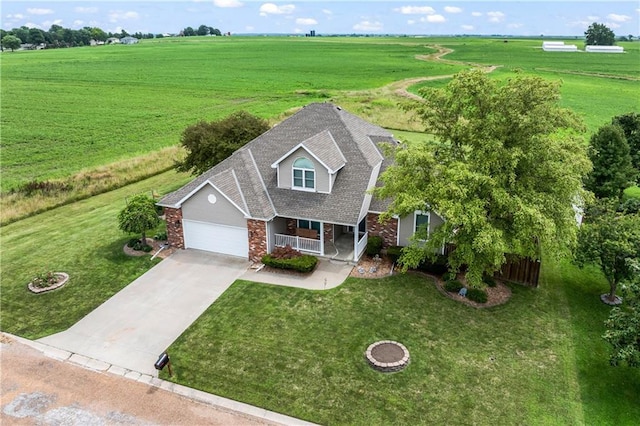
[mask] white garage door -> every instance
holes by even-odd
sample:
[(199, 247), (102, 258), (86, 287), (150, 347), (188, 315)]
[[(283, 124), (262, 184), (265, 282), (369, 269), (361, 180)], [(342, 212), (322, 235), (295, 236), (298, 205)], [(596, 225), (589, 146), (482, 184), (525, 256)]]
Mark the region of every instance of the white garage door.
[(185, 248), (190, 248), (219, 253), (243, 257), (248, 258), (248, 235), (247, 228), (235, 227), (199, 222), (195, 221), (183, 220)]

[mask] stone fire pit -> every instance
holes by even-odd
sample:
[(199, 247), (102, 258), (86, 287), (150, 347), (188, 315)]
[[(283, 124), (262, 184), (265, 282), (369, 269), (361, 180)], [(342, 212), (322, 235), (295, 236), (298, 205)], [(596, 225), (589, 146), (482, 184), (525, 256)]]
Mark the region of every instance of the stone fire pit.
[(365, 352), (365, 356), (369, 364), (375, 369), (382, 372), (396, 372), (405, 368), (408, 364), (410, 360), (410, 356), (406, 347), (402, 344), (398, 342), (388, 340), (376, 342), (370, 345)]

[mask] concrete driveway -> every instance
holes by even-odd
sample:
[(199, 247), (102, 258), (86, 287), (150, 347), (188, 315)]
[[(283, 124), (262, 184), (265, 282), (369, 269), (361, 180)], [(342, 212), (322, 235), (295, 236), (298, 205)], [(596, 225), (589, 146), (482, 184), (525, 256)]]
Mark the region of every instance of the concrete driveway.
[(41, 343), (144, 374), (155, 375), (154, 365), (158, 356), (184, 331), (239, 277), (246, 272), (249, 262), (245, 259), (192, 250), (179, 250), (130, 284), (66, 331), (39, 339)]

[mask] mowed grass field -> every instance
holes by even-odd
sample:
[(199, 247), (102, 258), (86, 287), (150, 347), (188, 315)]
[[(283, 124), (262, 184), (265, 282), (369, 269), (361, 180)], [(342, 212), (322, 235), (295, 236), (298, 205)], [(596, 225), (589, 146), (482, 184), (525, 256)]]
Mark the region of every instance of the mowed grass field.
[(243, 109), (275, 122), (292, 109), (317, 101), (334, 101), (357, 114), (387, 127), (411, 130), (407, 116), (397, 108), (398, 96), (376, 92), (383, 86), (404, 79), (452, 74), (470, 66), (442, 61), (426, 61), (415, 59), (436, 51), (429, 45), (438, 44), (455, 50), (446, 60), (502, 66), (493, 74), (501, 79), (516, 69), (563, 81), (563, 104), (581, 113), (591, 132), (615, 115), (638, 109), (639, 43), (626, 43), (627, 55), (565, 54), (541, 52), (541, 40), (518, 40), (455, 38), (318, 38), (258, 37), (206, 38), (191, 37), (148, 40), (132, 46), (106, 46), (24, 52), (2, 53), (1, 71), (2, 181), (2, 193), (30, 181), (69, 177), (83, 170), (146, 154), (177, 143), (184, 128), (201, 120), (214, 120)]

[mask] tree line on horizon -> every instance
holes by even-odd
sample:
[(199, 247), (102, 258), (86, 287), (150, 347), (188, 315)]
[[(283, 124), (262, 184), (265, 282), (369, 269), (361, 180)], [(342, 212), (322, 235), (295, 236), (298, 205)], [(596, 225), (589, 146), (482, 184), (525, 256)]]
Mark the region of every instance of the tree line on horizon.
[[(23, 44), (41, 45), (44, 44), (46, 48), (59, 48), (83, 46), (91, 45), (91, 41), (104, 42), (110, 38), (122, 38), (127, 36), (131, 36), (140, 39), (163, 38), (164, 34), (143, 33), (141, 32), (129, 33), (124, 29), (119, 32), (106, 32), (100, 28), (96, 27), (84, 27), (77, 30), (66, 28), (55, 24), (47, 31), (32, 27), (23, 26), (9, 30), (0, 29), (0, 33), (1, 47), (13, 50), (18, 49)], [(177, 35), (182, 36), (201, 36), (212, 35), (221, 36), (222, 34), (219, 29), (204, 25), (201, 25), (196, 29), (189, 26), (180, 31)]]

